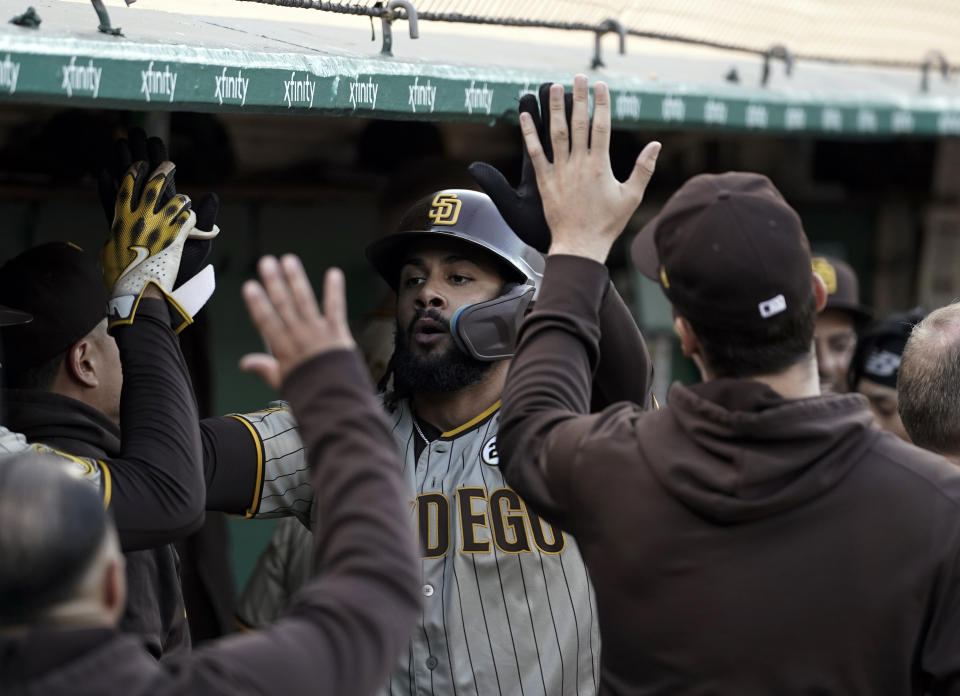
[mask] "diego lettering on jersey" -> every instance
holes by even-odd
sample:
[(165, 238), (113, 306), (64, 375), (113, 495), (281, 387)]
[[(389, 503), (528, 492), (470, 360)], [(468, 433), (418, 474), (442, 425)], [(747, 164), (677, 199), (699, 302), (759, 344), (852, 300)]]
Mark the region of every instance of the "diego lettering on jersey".
[(418, 524), (423, 557), (429, 559), (442, 558), (450, 552), (453, 526), (459, 531), (460, 547), (457, 552), (468, 554), (491, 553), (495, 548), (504, 553), (532, 553), (536, 551), (552, 555), (561, 553), (565, 547), (565, 536), (559, 528), (546, 522), (529, 510), (516, 492), (508, 488), (500, 488), (488, 493), (484, 487), (460, 487), (452, 499), (442, 493), (431, 492), (418, 495), (416, 501)]

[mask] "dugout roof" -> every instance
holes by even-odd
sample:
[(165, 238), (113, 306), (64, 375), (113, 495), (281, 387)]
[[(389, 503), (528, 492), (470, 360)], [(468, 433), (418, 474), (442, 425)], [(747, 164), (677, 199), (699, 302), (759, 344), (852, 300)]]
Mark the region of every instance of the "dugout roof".
[[(774, 0), (653, 0), (630, 2), (557, 0), (497, 1), (413, 0), (421, 16), (418, 39), (409, 39), (406, 19), (393, 23), (393, 57), (382, 56), (381, 20), (361, 13), (377, 11), (372, 0), (350, 3), (347, 14), (235, 0), (140, 0), (129, 8), (119, 0), (105, 0), (113, 25), (123, 27), (123, 38), (97, 32), (97, 18), (88, 0), (44, 0), (32, 2), (43, 21), (37, 30), (6, 24), (0, 26), (0, 101), (152, 110), (241, 111), (445, 120), (485, 121), (514, 116), (518, 96), (546, 80), (568, 81), (576, 71), (607, 80), (613, 92), (615, 124), (623, 128), (664, 127), (870, 136), (960, 135), (960, 75), (949, 63), (960, 60), (960, 15), (953, 0), (795, 0), (789, 4)], [(601, 38), (603, 67), (592, 69), (595, 29), (611, 18), (624, 29), (626, 55), (618, 55), (615, 31)], [(314, 0), (270, 0), (274, 2), (322, 5)], [(28, 0), (21, 7), (7, 3), (8, 12), (26, 11)], [(471, 22), (446, 21), (470, 13)]]

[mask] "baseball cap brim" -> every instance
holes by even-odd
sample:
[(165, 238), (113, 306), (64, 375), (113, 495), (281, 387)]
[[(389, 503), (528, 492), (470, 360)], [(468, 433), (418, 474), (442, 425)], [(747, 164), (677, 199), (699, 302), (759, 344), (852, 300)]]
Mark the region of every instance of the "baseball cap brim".
[(630, 253), (632, 262), (641, 273), (652, 280), (659, 282), (660, 261), (656, 247), (655, 236), (659, 222), (659, 214), (644, 225), (632, 241)]
[(33, 317), (30, 313), (18, 310), (4, 305), (0, 305), (0, 326), (11, 326), (29, 323), (33, 321)]
[(833, 310), (845, 312), (849, 313), (854, 319), (854, 323), (860, 328), (873, 320), (873, 313), (870, 308), (862, 305), (844, 302), (828, 302), (823, 311)]

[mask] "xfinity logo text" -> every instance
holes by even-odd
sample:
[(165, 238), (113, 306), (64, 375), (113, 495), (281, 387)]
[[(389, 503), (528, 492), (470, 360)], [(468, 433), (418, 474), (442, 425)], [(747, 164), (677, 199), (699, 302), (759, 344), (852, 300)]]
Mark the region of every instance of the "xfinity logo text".
[(69, 64), (61, 65), (62, 77), (61, 88), (65, 90), (68, 97), (72, 97), (74, 92), (90, 92), (93, 98), (97, 98), (101, 82), (102, 68), (95, 67), (91, 58), (86, 66), (76, 64), (76, 57), (72, 57)]
[(15, 93), (17, 85), (20, 67), (20, 62), (13, 62), (9, 54), (7, 54), (4, 60), (0, 64), (0, 89), (6, 89), (10, 95)]
[(437, 88), (436, 86), (432, 86), (429, 78), (425, 84), (419, 84), (419, 77), (417, 77), (412, 85), (408, 86), (409, 94), (408, 104), (411, 108), (412, 112), (417, 113), (417, 107), (428, 107), (431, 114), (434, 110)]
[(475, 109), (484, 111), (488, 115), (491, 113), (494, 91), (488, 88), (485, 82), (481, 88), (475, 87), (475, 81), (471, 81), (470, 87), (464, 89), (465, 97), (464, 106), (471, 115)]
[(285, 94), (284, 99), (289, 109), (295, 104), (313, 106), (316, 84), (316, 82), (311, 81), (308, 74), (302, 79), (296, 79), (296, 72), (291, 72), (290, 79), (284, 81)]
[(636, 120), (640, 118), (641, 102), (641, 98), (634, 94), (628, 93), (622, 93), (617, 96), (615, 100), (615, 115), (618, 120), (622, 120), (629, 118)]
[(235, 76), (226, 74), (227, 67), (223, 67), (220, 77), (215, 75), (216, 85), (215, 97), (222, 106), (224, 100), (239, 100), (241, 106), (245, 105), (250, 79), (242, 77), (242, 69), (238, 68)]
[(376, 108), (377, 97), (379, 88), (379, 83), (374, 83), (371, 76), (366, 82), (350, 82), (350, 102), (354, 110), (360, 106), (369, 107), (371, 110)]
[(140, 92), (144, 95), (147, 102), (151, 102), (151, 95), (168, 97), (168, 101), (172, 102), (175, 94), (177, 78), (177, 72), (171, 72), (168, 65), (161, 71), (154, 71), (154, 61), (151, 61), (146, 71), (141, 71), (141, 85)]

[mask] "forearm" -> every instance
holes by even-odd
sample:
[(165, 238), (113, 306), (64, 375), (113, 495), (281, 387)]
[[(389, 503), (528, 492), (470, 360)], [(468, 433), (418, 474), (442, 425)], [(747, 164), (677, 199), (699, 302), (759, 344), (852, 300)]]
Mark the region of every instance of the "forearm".
[(260, 691), (294, 694), (312, 693), (321, 682), (329, 693), (367, 694), (381, 686), (407, 640), (419, 610), (418, 577), (407, 503), (409, 496), (400, 477), (395, 445), (357, 352), (340, 350), (321, 355), (295, 370), (286, 381), (284, 391), (296, 413), (315, 478), (319, 526), (316, 550), (317, 576), (304, 588), (285, 617), (266, 629), (244, 635), (227, 648), (203, 652), (203, 659), (229, 664), (229, 670)]
[(204, 420), (201, 425), (204, 454), (204, 466), (207, 483), (207, 509), (259, 519), (295, 516), (305, 526), (309, 526), (313, 497), (310, 468), (297, 423), (288, 405), (281, 403), (260, 411)]
[[(410, 494), (399, 473), (398, 456), (389, 424), (375, 395), (365, 367), (357, 351), (338, 350), (321, 356), (323, 370), (310, 373), (310, 364), (290, 374), (285, 384), (285, 391), (301, 424), (300, 431), (312, 470), (318, 526), (321, 535), (315, 557), (316, 567), (329, 570), (341, 561), (363, 560), (382, 570), (392, 563), (402, 577), (416, 574), (407, 554), (413, 547), (407, 503)], [(371, 552), (371, 547), (379, 547), (381, 552)]]
[(653, 364), (641, 332), (628, 308), (611, 282), (602, 302), (599, 314), (600, 336), (599, 351), (600, 355), (593, 381), (591, 412), (596, 412), (615, 402), (629, 401), (648, 409), (652, 404)]
[(524, 321), (517, 353), (506, 382), (498, 439), (502, 467), (509, 483), (544, 515), (562, 524), (562, 500), (558, 499), (552, 477), (567, 466), (567, 458), (573, 454), (560, 448), (548, 452), (548, 439), (557, 428), (589, 411), (593, 371), (599, 360), (600, 333), (598, 312), (608, 283), (608, 273), (601, 264), (573, 256), (549, 256), (536, 308)]
[(176, 339), (169, 325), (169, 316), (163, 300), (143, 298), (134, 323), (114, 329), (123, 368), (123, 386), (120, 406), (122, 437), (120, 457), (102, 462), (108, 468), (111, 488), (109, 501), (124, 548), (130, 550), (163, 544), (190, 533), (203, 523), (204, 489), (197, 410), (186, 367)]
[(258, 434), (249, 425), (239, 418), (229, 417), (203, 419), (200, 424), (204, 474), (206, 486), (206, 509), (236, 515), (251, 516), (258, 506), (263, 482), (263, 446)]

